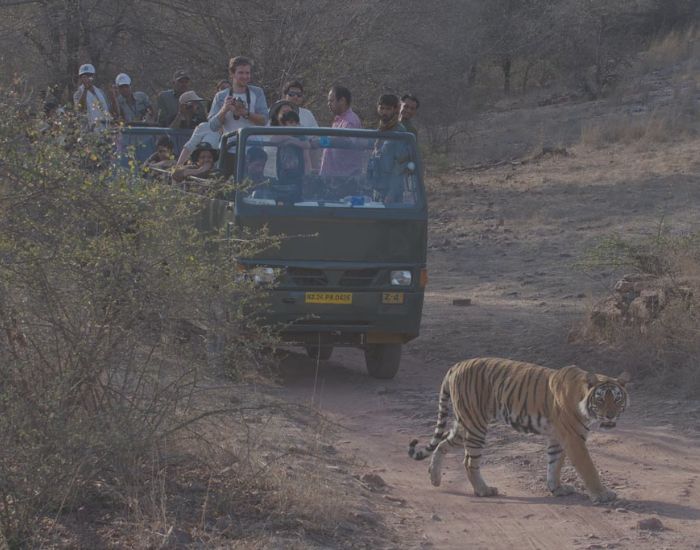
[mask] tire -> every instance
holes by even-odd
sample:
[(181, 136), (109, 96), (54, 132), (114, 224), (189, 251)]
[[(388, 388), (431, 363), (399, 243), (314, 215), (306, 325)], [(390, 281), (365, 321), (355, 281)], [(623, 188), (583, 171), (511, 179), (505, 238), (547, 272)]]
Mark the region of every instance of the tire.
[(328, 360), (331, 356), (333, 351), (333, 346), (321, 346), (320, 348), (317, 346), (310, 346), (309, 344), (306, 348), (307, 355), (312, 359)]
[(368, 344), (365, 348), (365, 355), (366, 367), (369, 375), (374, 378), (381, 379), (393, 379), (399, 369), (402, 349), (402, 344)]

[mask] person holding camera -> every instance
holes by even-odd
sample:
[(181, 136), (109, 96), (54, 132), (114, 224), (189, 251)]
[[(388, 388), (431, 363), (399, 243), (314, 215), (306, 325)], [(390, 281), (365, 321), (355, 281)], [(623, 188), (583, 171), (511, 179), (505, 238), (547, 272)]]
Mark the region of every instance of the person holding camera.
[(231, 79), (231, 87), (223, 90), (216, 94), (209, 113), (210, 127), (212, 131), (227, 133), (243, 127), (255, 125), (262, 126), (266, 125), (268, 107), (264, 92), (260, 87), (250, 85), (252, 66), (251, 60), (241, 55), (230, 59), (229, 64), (229, 71)]
[(205, 121), (202, 115), (200, 106), (205, 100), (199, 96), (196, 92), (190, 90), (185, 92), (180, 95), (178, 101), (179, 107), (178, 112), (171, 124), (169, 128), (178, 129), (194, 129), (200, 124)]
[(82, 64), (79, 69), (79, 78), (80, 84), (74, 95), (74, 104), (77, 112), (85, 115), (86, 122), (85, 126), (87, 130), (100, 132), (105, 130), (112, 120), (112, 116), (109, 103), (104, 93), (101, 89), (94, 85), (95, 69), (92, 64)]

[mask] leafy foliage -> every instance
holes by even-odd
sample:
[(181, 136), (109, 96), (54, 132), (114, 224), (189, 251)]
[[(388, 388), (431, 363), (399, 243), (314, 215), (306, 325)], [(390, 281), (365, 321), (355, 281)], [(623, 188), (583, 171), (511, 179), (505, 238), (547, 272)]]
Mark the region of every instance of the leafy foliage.
[(0, 106), (4, 114), (0, 123), (0, 401), (0, 530), (12, 545), (26, 546), (41, 517), (57, 518), (92, 494), (105, 502), (130, 507), (148, 487), (147, 481), (163, 453), (184, 431), (195, 429), (197, 419), (215, 413), (195, 403), (211, 334), (226, 335), (225, 365), (230, 373), (243, 374), (252, 365), (258, 349), (275, 344), (273, 336), (254, 323), (265, 297), (248, 283), (234, 279), (232, 257), (243, 250), (273, 244), (263, 234), (239, 241), (227, 240), (221, 231), (198, 231), (197, 222), (210, 197), (186, 194), (141, 178), (133, 161), (129, 170), (112, 165), (110, 135), (79, 135), (70, 117), (37, 127), (34, 120), (26, 118), (16, 94), (0, 94)]

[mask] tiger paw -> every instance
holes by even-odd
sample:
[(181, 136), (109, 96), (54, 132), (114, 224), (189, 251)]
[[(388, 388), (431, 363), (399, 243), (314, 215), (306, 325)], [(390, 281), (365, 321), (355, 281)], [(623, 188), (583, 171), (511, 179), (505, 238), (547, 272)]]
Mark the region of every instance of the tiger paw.
[(487, 497), (494, 496), (498, 495), (498, 488), (489, 486), (485, 486), (481, 489), (477, 490), (475, 488), (475, 495), (479, 497)]
[(440, 486), (441, 482), (441, 473), (439, 469), (433, 467), (429, 467), (429, 472), (432, 485), (436, 487)]
[(569, 495), (575, 492), (575, 488), (573, 486), (569, 485), (561, 485), (551, 491), (554, 496), (564, 496)]
[(610, 490), (605, 489), (600, 493), (595, 495), (591, 495), (591, 499), (594, 504), (599, 504), (609, 502), (614, 500), (618, 497), (615, 492)]

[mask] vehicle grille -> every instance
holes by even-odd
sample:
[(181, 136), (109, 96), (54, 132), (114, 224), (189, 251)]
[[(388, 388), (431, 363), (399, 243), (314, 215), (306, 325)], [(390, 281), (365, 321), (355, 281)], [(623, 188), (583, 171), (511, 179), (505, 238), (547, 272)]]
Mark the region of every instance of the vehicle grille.
[(297, 286), (305, 287), (310, 286), (328, 286), (328, 279), (324, 271), (316, 269), (291, 267), (287, 269), (287, 275), (289, 282)]
[(350, 287), (366, 287), (371, 286), (372, 282), (376, 279), (378, 273), (378, 269), (362, 269), (358, 270), (348, 270), (343, 273), (339, 281), (339, 286)]
[(366, 288), (377, 282), (378, 276), (381, 270), (375, 269), (329, 270), (323, 270), (310, 268), (288, 267), (282, 284), (300, 287), (341, 287), (350, 289), (355, 288)]

